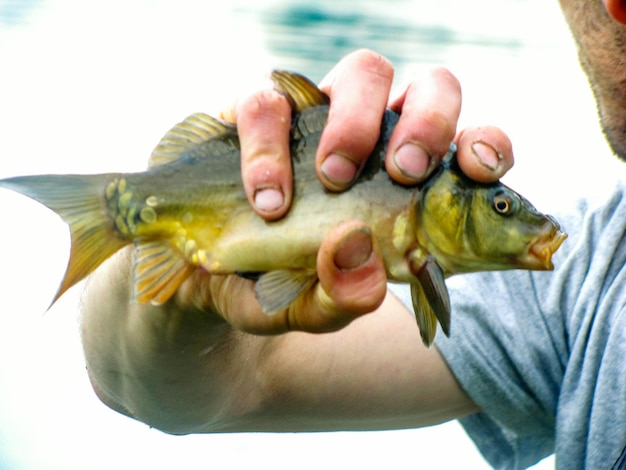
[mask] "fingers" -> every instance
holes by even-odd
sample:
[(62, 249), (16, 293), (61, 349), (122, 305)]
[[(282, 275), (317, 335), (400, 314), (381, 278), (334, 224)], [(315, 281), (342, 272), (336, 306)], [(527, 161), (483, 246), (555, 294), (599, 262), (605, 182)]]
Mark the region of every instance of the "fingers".
[(286, 99), (271, 88), (254, 94), (241, 100), (230, 110), (222, 115), (226, 120), (237, 123), (241, 149), (242, 178), (246, 195), (256, 213), (267, 220), (272, 220), (282, 217), (287, 211), (291, 203), (293, 193), (291, 163), (289, 152), (289, 135), (291, 120), (291, 110)]
[(331, 99), (328, 121), (321, 138), (316, 157), (316, 168), (320, 179), (327, 189), (338, 191), (347, 189), (358, 174), (363, 164), (374, 148), (379, 136), (381, 120), (386, 107), (394, 73), (391, 63), (380, 55), (368, 50), (359, 50), (347, 56), (339, 62), (323, 80), (320, 87)]
[(445, 68), (437, 68), (424, 76), (421, 80), (411, 83), (401, 95), (390, 103), (390, 108), (400, 114), (400, 119), (390, 138), (385, 162), (387, 171), (394, 180), (403, 184), (413, 184), (423, 181), (441, 161), (454, 137), (461, 108), (461, 88), (457, 79)]
[(514, 159), (511, 142), (507, 135), (500, 129), (492, 126), (469, 128), (460, 132), (455, 139), (457, 146), (457, 159), (462, 170), (467, 176), (476, 181), (486, 183), (495, 181), (504, 175), (514, 164)]
[(423, 181), (441, 161), (447, 151), (452, 140), (458, 145), (457, 158), (462, 169), (467, 176), (479, 182), (493, 182), (503, 176), (513, 165), (513, 154), (510, 140), (502, 130), (492, 126), (465, 129), (455, 137), (456, 127), (461, 109), (462, 94), (459, 82), (449, 71), (443, 68), (438, 68), (433, 70), (419, 81), (410, 84), (404, 92), (390, 103), (390, 108), (400, 113), (400, 119), (390, 138), (385, 164), (388, 172), (393, 179), (402, 184), (413, 184)]
[[(380, 124), (387, 103), (393, 77), (393, 68), (387, 59), (371, 51), (361, 50), (347, 56), (328, 74), (320, 88), (332, 98), (328, 121), (317, 150), (316, 169), (321, 181), (328, 189), (337, 191), (347, 189), (374, 148), (379, 136)], [(287, 100), (274, 90), (264, 90), (239, 101), (233, 108), (222, 114), (223, 119), (237, 123), (241, 147), (243, 183), (247, 197), (255, 211), (266, 220), (274, 220), (283, 216), (290, 206), (293, 193), (289, 152), (289, 131), (291, 112)]]
[[(363, 164), (372, 152), (379, 137), (380, 123), (387, 104), (394, 71), (389, 60), (371, 51), (361, 50), (347, 56), (329, 73), (320, 86), (331, 98), (329, 117), (317, 151), (316, 169), (321, 181), (328, 189), (336, 191), (347, 189), (357, 176)], [(419, 81), (410, 84), (400, 96), (389, 103), (390, 107), (400, 113), (400, 119), (390, 138), (385, 165), (388, 172), (395, 181), (404, 184), (413, 184), (423, 181), (441, 161), (454, 137), (461, 106), (461, 88), (456, 78), (443, 67), (433, 70)], [(285, 215), (291, 203), (293, 193), (289, 147), (289, 133), (291, 113), (287, 100), (274, 90), (267, 89), (241, 100), (224, 115), (225, 119), (238, 123), (242, 157), (242, 178), (246, 194), (254, 210), (266, 220), (275, 220)], [(502, 176), (514, 163), (509, 139), (497, 128), (485, 127), (466, 130), (458, 135), (455, 140), (459, 148), (459, 163), (468, 176), (482, 182), (494, 181)]]

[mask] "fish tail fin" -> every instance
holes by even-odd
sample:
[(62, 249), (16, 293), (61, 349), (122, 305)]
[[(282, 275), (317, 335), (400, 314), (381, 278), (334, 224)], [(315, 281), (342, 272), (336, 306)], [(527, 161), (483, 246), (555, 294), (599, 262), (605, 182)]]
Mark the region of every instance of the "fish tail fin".
[(112, 174), (100, 175), (40, 175), (16, 177), (0, 180), (0, 187), (15, 191), (36, 200), (56, 213), (69, 225), (71, 236), (71, 250), (67, 268), (62, 282), (50, 306), (54, 304), (67, 290), (79, 282), (98, 267), (102, 262), (131, 241), (121, 236), (115, 229), (114, 221), (108, 211), (104, 196), (107, 185), (116, 175)]

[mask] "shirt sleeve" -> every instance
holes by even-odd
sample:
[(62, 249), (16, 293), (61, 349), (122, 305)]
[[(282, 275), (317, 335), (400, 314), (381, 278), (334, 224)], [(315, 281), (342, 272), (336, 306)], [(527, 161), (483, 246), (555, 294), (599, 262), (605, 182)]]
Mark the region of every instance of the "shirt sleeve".
[(610, 462), (617, 461), (626, 443), (626, 315), (622, 312), (626, 303), (626, 247), (623, 239), (626, 232), (626, 204), (621, 186), (608, 201), (596, 206), (581, 202), (570, 214), (557, 217), (570, 236), (555, 257), (556, 270), (551, 272), (509, 271), (455, 276), (447, 281), (453, 305), (451, 332), (449, 339), (439, 332), (435, 343), (462, 387), (483, 411), (462, 419), (461, 423), (488, 462), (496, 468), (526, 468), (556, 451), (558, 468), (611, 468)]
[(438, 335), (436, 344), (461, 385), (483, 411), (463, 419), (461, 423), (489, 463), (496, 468), (525, 468), (554, 452), (554, 435), (557, 400), (565, 362), (564, 335), (550, 329), (549, 322), (540, 309), (536, 281), (542, 281), (525, 272), (495, 273), (465, 276), (450, 284), (453, 306), (453, 320), (450, 338)]

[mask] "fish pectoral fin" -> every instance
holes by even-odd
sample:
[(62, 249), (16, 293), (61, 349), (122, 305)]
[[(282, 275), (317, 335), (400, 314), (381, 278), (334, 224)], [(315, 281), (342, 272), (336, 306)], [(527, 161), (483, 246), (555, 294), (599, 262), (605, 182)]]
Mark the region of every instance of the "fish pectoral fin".
[(135, 247), (134, 280), (134, 291), (133, 300), (140, 303), (151, 303), (155, 305), (161, 305), (171, 298), (185, 279), (194, 271), (195, 267), (188, 263), (174, 248), (163, 242), (136, 242)]
[(168, 131), (153, 151), (149, 160), (149, 167), (152, 168), (176, 161), (188, 155), (200, 145), (210, 143), (212, 149), (203, 151), (202, 156), (218, 156), (226, 150), (238, 149), (238, 138), (236, 126), (203, 113), (194, 113)]
[(263, 274), (255, 284), (255, 295), (262, 308), (263, 312), (268, 315), (273, 315), (286, 308), (317, 281), (317, 275), (315, 271), (305, 270), (275, 270)]
[(438, 320), (445, 335), (449, 336), (450, 326), (450, 313), (451, 309), (449, 296), (443, 273), (441, 269), (434, 260), (428, 259), (414, 274), (420, 282), (411, 284), (411, 293), (413, 306), (422, 339), (425, 345), (429, 347), (432, 343), (436, 334), (437, 322)]

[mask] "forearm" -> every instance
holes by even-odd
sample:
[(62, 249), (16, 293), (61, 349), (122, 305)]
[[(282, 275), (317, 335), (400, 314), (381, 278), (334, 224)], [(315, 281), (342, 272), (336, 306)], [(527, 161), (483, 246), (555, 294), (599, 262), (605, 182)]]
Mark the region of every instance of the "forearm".
[(319, 335), (292, 333), (278, 337), (266, 345), (265, 358), (261, 372), (270, 400), (260, 412), (264, 415), (254, 423), (256, 430), (287, 431), (380, 430), (413, 428), (437, 424), (476, 412), (478, 408), (460, 387), (436, 348), (427, 349), (422, 344), (414, 318), (393, 295), (388, 294), (384, 303), (377, 311), (358, 319), (337, 332)]
[(393, 297), (389, 296), (379, 311), (364, 317), (335, 333), (323, 334), (290, 333), (276, 336), (255, 336), (236, 331), (217, 315), (198, 310), (178, 308), (175, 302), (158, 307), (130, 303), (130, 276), (130, 262), (127, 252), (111, 260), (88, 285), (84, 298), (82, 333), (89, 374), (99, 397), (111, 407), (162, 430), (173, 433), (250, 431), (304, 431), (402, 428), (433, 424), (476, 411), (475, 407), (459, 387), (435, 348), (423, 349), (414, 320)]

